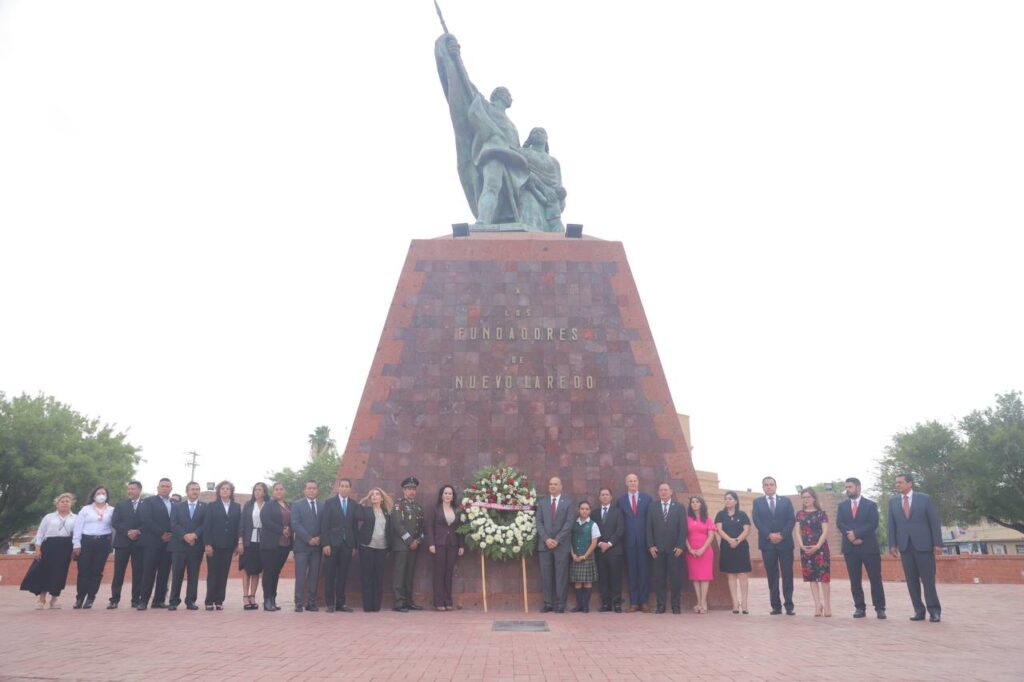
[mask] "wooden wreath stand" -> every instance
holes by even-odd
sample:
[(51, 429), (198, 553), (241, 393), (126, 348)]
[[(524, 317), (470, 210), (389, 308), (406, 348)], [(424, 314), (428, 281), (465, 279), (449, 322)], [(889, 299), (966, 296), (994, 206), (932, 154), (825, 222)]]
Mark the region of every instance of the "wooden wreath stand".
[[(482, 599), (484, 612), (488, 613), (487, 587), (486, 574), (486, 567), (484, 554), (480, 552)], [(522, 589), (524, 613), (529, 613), (528, 603), (527, 580), (525, 556), (521, 556)]]

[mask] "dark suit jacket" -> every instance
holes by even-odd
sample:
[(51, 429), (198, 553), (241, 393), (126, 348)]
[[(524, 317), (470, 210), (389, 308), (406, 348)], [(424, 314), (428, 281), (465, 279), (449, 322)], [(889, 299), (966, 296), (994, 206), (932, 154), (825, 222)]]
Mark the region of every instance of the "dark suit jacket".
[(323, 545), (353, 549), (357, 546), (356, 531), (360, 504), (355, 500), (348, 497), (347, 506), (347, 513), (343, 513), (341, 502), (337, 494), (322, 503), (322, 511), (320, 515), (320, 537)]
[(219, 549), (232, 549), (236, 547), (239, 539), (241, 527), (241, 506), (236, 502), (230, 502), (227, 512), (222, 502), (218, 499), (207, 505), (205, 515), (203, 535), (204, 544)]
[[(116, 505), (114, 509), (111, 522), (114, 533), (112, 544), (113, 548), (125, 548), (134, 547), (138, 541), (130, 539), (126, 533), (130, 530), (140, 530), (140, 522), (137, 511), (133, 506), (131, 500), (126, 499)], [(138, 506), (141, 507), (141, 499)]]
[(170, 516), (162, 499), (155, 495), (141, 500), (138, 511), (138, 518), (142, 534), (137, 543), (143, 547), (157, 548), (166, 545), (161, 538), (163, 533), (171, 533)]
[(910, 549), (918, 551), (932, 551), (934, 547), (942, 546), (942, 540), (938, 512), (930, 496), (914, 490), (911, 500), (909, 520), (905, 518), (902, 507), (903, 499), (902, 495), (897, 495), (889, 499), (888, 531), (890, 548), (897, 547), (901, 552)]
[[(878, 505), (873, 501), (861, 496), (858, 506), (857, 516), (854, 520), (852, 513), (852, 502), (849, 498), (844, 500), (838, 505), (836, 523), (842, 537), (842, 554), (880, 554), (880, 550), (877, 537), (877, 530), (879, 523), (879, 514)], [(856, 538), (863, 540), (862, 544), (854, 545), (846, 536), (846, 532), (852, 530)]]
[[(173, 552), (202, 552), (204, 547), (204, 532), (203, 525), (206, 512), (206, 504), (200, 501), (196, 501), (196, 507), (193, 517), (189, 519), (188, 511), (189, 507), (187, 499), (172, 506), (171, 517), (171, 527), (172, 537), (169, 543), (169, 550)], [(197, 542), (191, 546), (183, 540), (185, 533), (197, 533)]]
[(459, 509), (455, 509), (455, 519), (449, 526), (440, 505), (426, 508), (425, 531), (426, 546), (437, 546), (459, 548), (463, 547), (463, 536), (455, 531), (461, 524)]
[(628, 547), (641, 547), (646, 548), (646, 534), (647, 526), (646, 521), (648, 510), (652, 502), (652, 497), (642, 492), (637, 493), (637, 513), (634, 517), (628, 492), (620, 497), (617, 502), (623, 513), (624, 525), (624, 545)]
[(316, 515), (310, 507), (310, 500), (304, 496), (291, 504), (291, 523), (294, 533), (293, 552), (300, 553), (311, 553), (321, 551), (323, 544), (315, 545), (309, 544), (313, 537), (319, 537), (320, 531), (320, 524), (323, 513), (324, 504), (318, 498), (315, 502), (316, 508)]
[[(252, 516), (255, 503), (251, 498), (243, 505), (241, 513), (241, 527), (240, 531), (243, 542), (243, 547), (248, 548), (252, 543), (251, 536), (252, 538), (253, 525)], [(262, 530), (258, 542), (262, 543)], [(262, 509), (261, 511), (261, 528), (262, 526)], [(268, 503), (265, 499), (264, 506)]]
[[(774, 548), (792, 553), (794, 549), (793, 530), (795, 523), (795, 513), (792, 503), (786, 496), (776, 495), (776, 507), (774, 515), (770, 510), (766, 496), (754, 499), (752, 514), (752, 520), (758, 531), (758, 543), (759, 549)], [(768, 535), (776, 531), (782, 535), (782, 542), (773, 545), (768, 539)]]
[(610, 506), (606, 517), (602, 522), (601, 515), (601, 505), (599, 504), (593, 507), (591, 516), (597, 524), (601, 532), (600, 542), (609, 542), (612, 546), (605, 552), (597, 551), (598, 556), (612, 557), (623, 555), (622, 549), (625, 530), (623, 512), (613, 500)]
[(670, 501), (667, 519), (663, 517), (661, 499), (652, 502), (647, 515), (646, 543), (648, 548), (655, 546), (660, 554), (670, 553), (677, 548), (686, 552), (687, 521), (683, 506), (676, 503), (674, 499)]
[(280, 545), (284, 527), (284, 523), (282, 510), (279, 504), (274, 500), (269, 500), (263, 507), (260, 514), (262, 528), (261, 533), (261, 540), (260, 547), (261, 551), (265, 549), (273, 549), (283, 546), (291, 547), (291, 538), (286, 545)]
[[(358, 506), (359, 512), (358, 526), (356, 531), (357, 541), (360, 546), (366, 546), (371, 542), (376, 520), (372, 505), (362, 506)], [(389, 543), (390, 534), (391, 514), (381, 509), (384, 513), (385, 527), (385, 542)]]
[(544, 552), (549, 551), (545, 543), (548, 538), (552, 538), (560, 544), (555, 551), (568, 551), (571, 538), (572, 525), (576, 519), (574, 503), (563, 493), (559, 498), (555, 515), (552, 517), (551, 506), (552, 499), (549, 495), (538, 500), (536, 518), (538, 534), (538, 551)]

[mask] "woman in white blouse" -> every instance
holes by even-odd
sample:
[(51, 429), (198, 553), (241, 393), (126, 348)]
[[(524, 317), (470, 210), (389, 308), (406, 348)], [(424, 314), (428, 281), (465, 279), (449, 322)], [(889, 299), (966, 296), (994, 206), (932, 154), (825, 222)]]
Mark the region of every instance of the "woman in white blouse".
[(73, 538), (73, 555), (78, 563), (77, 591), (74, 609), (91, 609), (101, 583), (104, 569), (111, 551), (113, 507), (108, 504), (109, 490), (104, 486), (97, 486), (90, 494), (87, 505), (80, 509), (75, 524)]
[(243, 551), (239, 559), (239, 569), (243, 571), (242, 579), (243, 587), (244, 610), (257, 610), (256, 591), (260, 583), (260, 576), (263, 569), (261, 559), (261, 542), (262, 524), (260, 515), (264, 504), (271, 498), (267, 485), (261, 481), (254, 485), (250, 500), (246, 502), (242, 510), (242, 531)]
[(70, 510), (76, 498), (70, 493), (65, 492), (57, 496), (54, 501), (56, 511), (48, 514), (41, 521), (34, 540), (35, 549), (34, 556), (36, 560), (21, 583), (20, 589), (38, 595), (37, 609), (43, 609), (46, 604), (46, 595), (51, 594), (50, 609), (59, 609), (58, 597), (65, 586), (72, 553), (72, 539), (76, 517)]

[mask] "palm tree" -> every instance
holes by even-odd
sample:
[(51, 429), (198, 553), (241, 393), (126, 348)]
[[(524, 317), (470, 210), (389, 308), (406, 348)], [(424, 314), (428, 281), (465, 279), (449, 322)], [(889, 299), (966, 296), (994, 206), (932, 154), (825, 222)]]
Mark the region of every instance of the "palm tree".
[(308, 441), (310, 445), (310, 458), (316, 458), (326, 453), (336, 452), (336, 443), (334, 439), (330, 437), (330, 428), (327, 426), (317, 426), (313, 434), (309, 434)]

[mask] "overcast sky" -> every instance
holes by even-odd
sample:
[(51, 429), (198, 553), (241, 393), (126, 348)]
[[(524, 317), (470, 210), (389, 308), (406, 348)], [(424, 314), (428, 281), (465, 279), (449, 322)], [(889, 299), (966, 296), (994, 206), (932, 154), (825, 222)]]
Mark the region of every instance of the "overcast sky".
[[(507, 85), (516, 101), (509, 113), (521, 132), (546, 126), (568, 193), (565, 221), (583, 223), (586, 234), (624, 243), (678, 411), (691, 415), (695, 466), (719, 472), (724, 486), (757, 489), (762, 474), (777, 475), (781, 489), (853, 475), (868, 479), (891, 435), (926, 419), (948, 420), (992, 403), (994, 393), (1024, 388), (1021, 303), (1024, 208), (1024, 4), (1017, 2), (611, 2), (443, 0), (449, 29), (459, 37), (470, 77), (481, 90)], [(455, 171), (453, 133), (432, 56), (440, 27), (431, 2), (0, 1), (0, 391), (46, 393), (129, 431), (146, 458), (139, 472), (148, 490), (164, 475), (186, 482), (185, 450), (200, 452), (199, 481), (231, 478), (244, 489), (273, 469), (302, 466), (313, 427), (328, 424), (343, 449), (410, 239), (436, 237), (470, 215)]]

